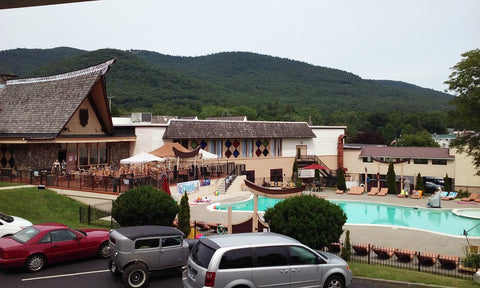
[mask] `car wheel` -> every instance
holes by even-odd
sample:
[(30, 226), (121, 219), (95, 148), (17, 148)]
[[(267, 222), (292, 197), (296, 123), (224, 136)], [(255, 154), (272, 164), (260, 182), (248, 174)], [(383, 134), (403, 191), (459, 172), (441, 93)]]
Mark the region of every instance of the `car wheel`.
[(136, 288), (141, 287), (147, 283), (148, 281), (149, 276), (147, 267), (143, 264), (141, 263), (137, 263), (139, 264), (133, 264), (127, 267), (124, 272), (123, 275), (122, 279), (127, 286), (130, 287)]
[(338, 275), (333, 275), (328, 278), (327, 279), (324, 285), (324, 288), (344, 288), (345, 286), (344, 281), (342, 277)]
[(32, 273), (34, 272), (38, 272), (44, 269), (46, 265), (46, 257), (40, 254), (35, 254), (28, 257), (25, 263), (25, 267), (27, 271)]
[(97, 254), (99, 258), (106, 259), (110, 257), (110, 248), (108, 244), (108, 242), (103, 242), (99, 247)]

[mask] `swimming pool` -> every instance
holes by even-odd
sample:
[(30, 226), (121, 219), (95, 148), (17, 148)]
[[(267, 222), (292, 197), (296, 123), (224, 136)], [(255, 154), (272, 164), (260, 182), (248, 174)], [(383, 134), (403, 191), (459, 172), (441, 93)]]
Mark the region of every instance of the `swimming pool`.
[[(400, 206), (378, 203), (354, 201), (344, 201), (332, 200), (331, 202), (335, 203), (341, 207), (347, 216), (347, 224), (379, 225), (404, 227), (457, 236), (463, 236), (463, 231), (468, 230), (479, 224), (479, 220), (474, 218), (463, 217), (453, 214), (451, 209), (438, 209)], [(210, 205), (220, 211), (226, 211), (230, 205), (233, 211), (253, 211), (253, 198), (246, 201), (226, 204), (214, 204)], [(279, 202), (283, 199), (273, 199), (259, 196), (258, 210), (262, 212)], [(480, 226), (467, 232), (469, 237), (480, 237)]]

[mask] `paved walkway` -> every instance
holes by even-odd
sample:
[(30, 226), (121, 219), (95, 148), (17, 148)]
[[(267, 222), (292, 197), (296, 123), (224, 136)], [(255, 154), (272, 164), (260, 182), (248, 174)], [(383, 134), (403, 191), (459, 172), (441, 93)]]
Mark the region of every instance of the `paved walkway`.
[[(398, 227), (384, 226), (354, 225), (345, 224), (344, 229), (350, 231), (350, 241), (356, 243), (367, 243), (395, 248), (452, 255), (464, 256), (464, 248), (467, 244), (466, 237), (452, 236)], [(227, 213), (206, 208), (213, 203), (219, 203), (223, 204), (247, 200), (252, 194), (246, 190), (231, 192), (214, 196), (212, 191), (207, 188), (189, 195), (191, 206), (191, 220), (221, 223), (227, 223)], [(351, 200), (366, 201), (414, 207), (426, 207), (427, 198), (421, 199), (399, 198), (395, 195), (379, 196), (337, 194), (332, 190), (327, 190), (323, 192), (315, 192), (316, 196), (331, 200)], [(118, 196), (112, 194), (58, 189), (52, 188), (56, 192), (70, 197), (87, 204), (103, 203), (109, 200), (115, 200)], [(480, 208), (480, 203), (470, 202), (468, 203), (452, 200), (450, 201), (442, 201), (442, 209), (465, 208)], [(232, 223), (239, 223), (249, 218), (252, 214), (248, 212), (233, 212)], [(196, 198), (205, 196), (210, 197), (211, 203), (195, 203)], [(480, 237), (469, 237), (470, 244), (480, 246)], [(0, 189), (9, 189), (23, 187), (33, 187), (30, 185), (20, 186), (0, 187)], [(173, 185), (171, 190), (173, 198), (180, 199)]]

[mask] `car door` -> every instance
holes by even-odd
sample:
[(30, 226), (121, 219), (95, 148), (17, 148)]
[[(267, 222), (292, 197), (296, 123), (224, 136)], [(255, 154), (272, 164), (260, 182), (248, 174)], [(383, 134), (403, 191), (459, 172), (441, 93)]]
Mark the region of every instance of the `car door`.
[(160, 254), (160, 269), (172, 268), (182, 266), (186, 264), (186, 259), (187, 255), (183, 251), (183, 242), (181, 236), (170, 236), (168, 237), (162, 237), (161, 243)]
[(322, 280), (324, 272), (321, 263), (322, 262), (316, 254), (312, 251), (302, 246), (287, 245), (289, 257), (290, 271), (290, 287), (320, 287)]
[(288, 265), (286, 247), (283, 245), (279, 246), (275, 246), (255, 247), (255, 258), (253, 272), (253, 281), (257, 287), (290, 287), (290, 268)]
[(47, 255), (49, 262), (55, 262), (68, 260), (77, 258), (81, 257), (82, 252), (81, 247), (81, 242), (77, 240), (77, 235), (73, 232), (66, 229), (62, 229), (49, 232), (49, 235), (47, 235), (40, 241), (46, 241), (49, 236), (51, 243), (45, 250), (45, 254)]

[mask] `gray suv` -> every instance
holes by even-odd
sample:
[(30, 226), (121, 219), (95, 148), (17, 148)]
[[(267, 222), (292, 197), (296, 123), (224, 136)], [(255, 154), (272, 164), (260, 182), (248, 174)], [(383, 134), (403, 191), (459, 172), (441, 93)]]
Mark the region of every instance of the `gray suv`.
[(132, 287), (143, 287), (148, 281), (149, 275), (149, 271), (176, 268), (185, 268), (189, 250), (189, 243), (183, 239), (183, 233), (176, 228), (163, 226), (133, 226), (115, 229), (110, 232), (109, 242), (110, 252), (109, 269), (115, 275), (123, 274), (122, 279), (127, 286)]
[(182, 276), (183, 286), (189, 288), (211, 287), (232, 288), (277, 287), (349, 287), (352, 280), (352, 273), (347, 263), (339, 257), (330, 253), (313, 250), (294, 239), (284, 235), (272, 233), (244, 233), (238, 234), (223, 235), (201, 238), (193, 247), (188, 258), (187, 267)]

